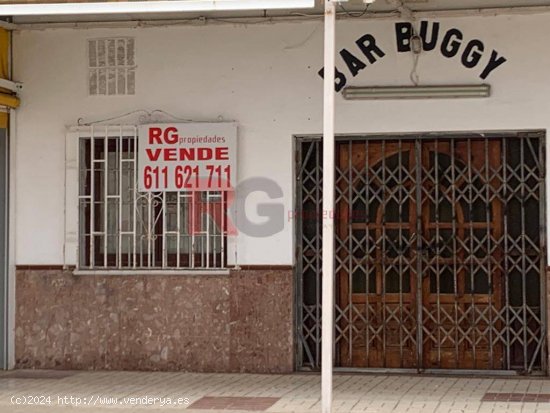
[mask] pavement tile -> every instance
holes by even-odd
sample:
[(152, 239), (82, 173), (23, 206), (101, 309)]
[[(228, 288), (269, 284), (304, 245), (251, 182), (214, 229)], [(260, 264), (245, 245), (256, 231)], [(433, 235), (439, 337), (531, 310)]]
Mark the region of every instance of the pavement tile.
[[(307, 413), (320, 411), (320, 376), (316, 374), (271, 375), (243, 374), (154, 373), (150, 372), (71, 372), (67, 374), (46, 372), (33, 375), (31, 371), (14, 374), (0, 373), (0, 413), (60, 413), (80, 411), (87, 413), (146, 412), (225, 413), (251, 412), (286, 413)], [(346, 375), (334, 376), (333, 413), (340, 413), (519, 413), (550, 413), (550, 380), (543, 378), (487, 378), (412, 376), (360, 374)], [(54, 406), (14, 404), (14, 400), (25, 400), (30, 396), (49, 397)], [(123, 404), (124, 399), (138, 399), (147, 397), (158, 400), (152, 405)], [(247, 400), (247, 403), (227, 403), (235, 400)], [(178, 398), (185, 400), (184, 404), (174, 404)], [(201, 400), (211, 401), (201, 408)], [(112, 399), (118, 402), (107, 405), (107, 401)], [(68, 398), (68, 403), (60, 403)], [(168, 398), (173, 404), (167, 404)]]

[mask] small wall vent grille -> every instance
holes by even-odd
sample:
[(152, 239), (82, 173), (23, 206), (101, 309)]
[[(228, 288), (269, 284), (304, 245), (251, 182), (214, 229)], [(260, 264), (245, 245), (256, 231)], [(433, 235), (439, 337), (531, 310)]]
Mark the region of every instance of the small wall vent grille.
[(88, 65), (89, 69), (88, 88), (90, 95), (135, 95), (135, 73), (136, 69), (135, 58), (135, 42), (133, 38), (105, 38), (103, 39), (92, 39), (88, 40)]

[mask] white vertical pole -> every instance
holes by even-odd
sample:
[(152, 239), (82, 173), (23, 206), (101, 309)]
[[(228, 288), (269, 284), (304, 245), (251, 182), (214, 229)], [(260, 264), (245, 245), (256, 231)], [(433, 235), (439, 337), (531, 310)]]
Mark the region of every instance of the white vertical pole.
[(16, 309), (16, 241), (16, 190), (17, 186), (16, 177), (16, 159), (17, 155), (16, 148), (17, 141), (16, 120), (16, 111), (11, 108), (9, 113), (8, 132), (9, 136), (8, 145), (8, 163), (9, 167), (8, 178), (8, 189), (9, 193), (8, 198), (8, 249), (8, 272), (7, 295), (7, 319), (6, 323), (7, 327), (7, 368), (12, 370), (15, 366), (15, 323), (16, 319), (15, 315)]
[(334, 322), (333, 317), (334, 295), (334, 194), (334, 129), (335, 41), (335, 3), (331, 0), (325, 0), (324, 58), (324, 103), (323, 126), (323, 211), (322, 244), (322, 348), (321, 373), (322, 413), (330, 413), (332, 409), (333, 340)]

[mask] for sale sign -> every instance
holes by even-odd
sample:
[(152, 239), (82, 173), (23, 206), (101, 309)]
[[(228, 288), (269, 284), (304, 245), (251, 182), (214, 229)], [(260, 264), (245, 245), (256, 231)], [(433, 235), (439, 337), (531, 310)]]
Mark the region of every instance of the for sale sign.
[(176, 124), (156, 124), (142, 125), (139, 130), (138, 172), (139, 176), (139, 190), (145, 192), (181, 191), (209, 190), (213, 191), (228, 190), (235, 186), (237, 149), (237, 126), (233, 123), (180, 123)]

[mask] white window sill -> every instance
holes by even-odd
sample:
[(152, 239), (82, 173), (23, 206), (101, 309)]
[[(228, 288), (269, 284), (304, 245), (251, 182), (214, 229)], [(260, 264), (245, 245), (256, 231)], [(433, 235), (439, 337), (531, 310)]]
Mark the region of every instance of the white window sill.
[(74, 275), (81, 276), (95, 275), (102, 276), (123, 276), (144, 275), (153, 276), (157, 275), (164, 276), (168, 275), (187, 276), (220, 275), (230, 275), (230, 269), (152, 269), (148, 270), (140, 269), (136, 270), (128, 269), (116, 269), (94, 270), (87, 270), (75, 269), (73, 272)]

